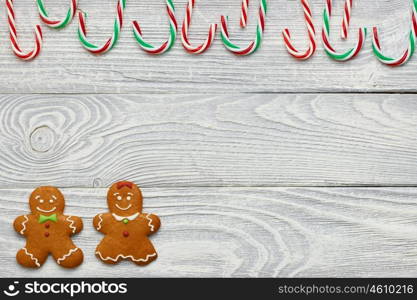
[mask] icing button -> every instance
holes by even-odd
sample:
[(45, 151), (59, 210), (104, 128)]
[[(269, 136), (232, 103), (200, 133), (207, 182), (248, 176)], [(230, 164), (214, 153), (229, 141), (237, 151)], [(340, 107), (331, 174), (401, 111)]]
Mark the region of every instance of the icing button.
[(130, 221), (126, 218), (124, 220), (123, 218), (123, 223), (126, 224)]
[(129, 235), (130, 234), (126, 231), (124, 231), (123, 234), (124, 237), (128, 237)]
[(50, 226), (50, 224), (45, 224), (45, 228), (49, 228)]
[(49, 237), (49, 232), (45, 232), (44, 236), (45, 234), (45, 237)]

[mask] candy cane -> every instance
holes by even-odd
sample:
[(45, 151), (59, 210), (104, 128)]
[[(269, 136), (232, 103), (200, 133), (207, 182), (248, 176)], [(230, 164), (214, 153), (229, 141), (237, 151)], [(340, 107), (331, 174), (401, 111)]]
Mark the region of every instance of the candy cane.
[(170, 26), (170, 34), (168, 40), (159, 47), (155, 47), (147, 42), (143, 39), (141, 29), (137, 21), (133, 21), (133, 31), (135, 38), (143, 50), (150, 54), (161, 54), (166, 52), (170, 50), (173, 45), (174, 45), (178, 29), (178, 27), (175, 15), (175, 8), (172, 0), (166, 0), (166, 6), (169, 18)]
[(256, 33), (256, 39), (249, 44), (246, 48), (242, 48), (238, 46), (231, 42), (227, 26), (227, 18), (221, 15), (221, 37), (226, 49), (237, 55), (248, 55), (254, 53), (259, 47), (262, 41), (264, 31), (265, 27), (265, 18), (267, 11), (267, 0), (261, 0), (258, 17), (258, 21)]
[(344, 9), (344, 13), (342, 21), (342, 24), (341, 35), (343, 39), (347, 39), (349, 30), (351, 16), (351, 12), (353, 5), (353, 4), (352, 0), (346, 0), (345, 2)]
[(291, 38), (290, 31), (286, 27), (282, 33), (283, 34), (284, 42), (289, 53), (294, 57), (301, 60), (305, 60), (311, 57), (315, 53), (317, 46), (315, 35), (316, 34), (314, 25), (313, 23), (311, 9), (308, 0), (300, 0), (304, 10), (304, 15), (308, 31), (309, 41), (309, 48), (303, 53), (299, 52), (293, 45)]
[(330, 20), (332, 9), (332, 0), (326, 0), (326, 6), (323, 15), (323, 22), (322, 37), (325, 51), (329, 57), (337, 61), (346, 61), (351, 59), (357, 56), (364, 45), (367, 33), (367, 28), (360, 28), (358, 34), (358, 40), (356, 46), (347, 51), (343, 53), (338, 53), (333, 47), (330, 43)]
[(248, 18), (248, 14), (249, 0), (242, 0), (241, 9), (240, 27), (245, 28), (247, 25)]
[(72, 20), (74, 18), (77, 8), (77, 0), (70, 0), (70, 7), (65, 18), (61, 21), (55, 20), (50, 19), (45, 7), (43, 0), (37, 0), (37, 3), (41, 20), (48, 26), (52, 28), (59, 29), (66, 27)]
[(42, 46), (42, 39), (43, 41), (42, 31), (40, 25), (36, 25), (35, 30), (35, 45), (33, 50), (26, 53), (22, 52), (17, 40), (17, 33), (15, 21), (15, 16), (13, 4), (13, 0), (6, 0), (7, 11), (8, 17), (8, 22), (10, 34), (10, 39), (13, 52), (18, 57), (23, 60), (30, 60), (35, 58), (40, 53)]
[(119, 0), (117, 4), (117, 16), (114, 23), (114, 30), (112, 35), (102, 46), (98, 46), (91, 43), (87, 40), (87, 33), (85, 21), (85, 15), (83, 12), (79, 12), (79, 20), (78, 35), (81, 42), (84, 47), (90, 52), (94, 54), (102, 54), (107, 52), (113, 48), (116, 44), (119, 38), (121, 29), (123, 25), (123, 12), (126, 6), (126, 0)]
[(375, 54), (379, 61), (386, 65), (394, 67), (403, 65), (409, 61), (413, 55), (415, 50), (415, 46), (417, 34), (417, 0), (413, 0), (413, 7), (411, 16), (412, 20), (412, 24), (411, 29), (409, 35), (409, 39), (408, 48), (404, 51), (403, 55), (398, 58), (394, 58), (388, 57), (382, 54), (381, 46), (380, 44), (377, 27), (373, 27), (373, 40), (372, 45), (374, 54)]
[(192, 12), (195, 4), (195, 0), (189, 0), (187, 5), (186, 12), (184, 20), (182, 27), (181, 36), (183, 47), (189, 52), (195, 54), (200, 54), (206, 51), (211, 45), (214, 39), (217, 28), (217, 24), (212, 24), (210, 25), (207, 39), (201, 45), (194, 47), (190, 44), (188, 37), (188, 33), (191, 22)]

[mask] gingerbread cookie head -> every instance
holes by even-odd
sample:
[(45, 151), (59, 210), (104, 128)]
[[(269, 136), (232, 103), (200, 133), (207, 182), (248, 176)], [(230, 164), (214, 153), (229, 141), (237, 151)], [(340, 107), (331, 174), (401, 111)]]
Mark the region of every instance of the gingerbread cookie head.
[(35, 189), (31, 194), (29, 199), (29, 203), (32, 214), (36, 215), (40, 215), (40, 214), (44, 215), (53, 214), (63, 214), (65, 203), (64, 197), (61, 192), (57, 188), (50, 186), (43, 186)]
[(113, 184), (110, 188), (107, 195), (107, 201), (110, 212), (114, 213), (120, 216), (129, 216), (139, 212), (140, 214), (142, 211), (142, 194), (138, 186), (131, 182), (126, 181), (122, 181)]

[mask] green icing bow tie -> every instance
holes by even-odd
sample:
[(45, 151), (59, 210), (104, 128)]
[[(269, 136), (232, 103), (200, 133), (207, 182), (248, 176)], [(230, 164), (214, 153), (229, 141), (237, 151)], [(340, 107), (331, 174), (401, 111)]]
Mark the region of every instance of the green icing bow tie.
[(57, 218), (56, 214), (53, 214), (49, 216), (40, 215), (39, 218), (39, 223), (41, 224), (49, 220), (55, 222), (55, 223), (57, 222)]

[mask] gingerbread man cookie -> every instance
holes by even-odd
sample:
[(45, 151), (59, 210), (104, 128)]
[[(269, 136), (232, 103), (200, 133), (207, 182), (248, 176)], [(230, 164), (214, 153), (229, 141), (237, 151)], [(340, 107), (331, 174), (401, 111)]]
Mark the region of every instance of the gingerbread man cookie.
[(70, 237), (75, 234), (81, 231), (83, 227), (82, 221), (79, 217), (71, 216), (67, 216), (63, 214), (65, 203), (64, 197), (60, 191), (54, 187), (47, 186), (43, 187), (39, 187), (32, 192), (29, 199), (31, 214), (20, 216), (14, 220), (14, 228), (17, 232), (26, 237), (26, 246), (18, 251), (16, 257), (19, 264), (26, 267), (33, 268), (40, 268), (46, 260), (50, 253), (55, 260), (61, 267), (72, 268), (81, 264), (83, 260), (83, 255), (82, 250), (75, 246)]
[(138, 265), (145, 265), (151, 262), (157, 258), (157, 254), (148, 236), (158, 231), (160, 227), (160, 219), (155, 215), (142, 213), (142, 195), (138, 186), (131, 182), (124, 181), (113, 184), (108, 191), (107, 200), (108, 207), (110, 212), (97, 215), (93, 220), (93, 224), (96, 229), (106, 235), (97, 247), (96, 252), (97, 257), (107, 264), (115, 264), (124, 259), (128, 259)]

